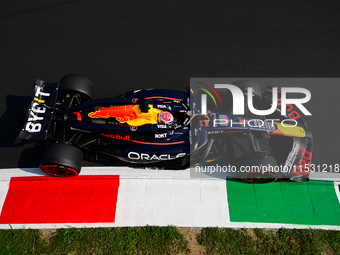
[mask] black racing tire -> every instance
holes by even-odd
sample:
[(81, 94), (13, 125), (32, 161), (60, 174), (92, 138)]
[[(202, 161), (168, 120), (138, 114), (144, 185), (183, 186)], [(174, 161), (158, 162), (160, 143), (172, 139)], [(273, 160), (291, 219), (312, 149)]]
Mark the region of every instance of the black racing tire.
[[(263, 166), (267, 167), (272, 166), (270, 167), (275, 167), (277, 166), (277, 162), (273, 156), (269, 155), (265, 158), (258, 157), (257, 158), (255, 154), (247, 154), (242, 156), (238, 159), (239, 170), (240, 169), (241, 171), (241, 166), (243, 167), (249, 167), (247, 172), (239, 172), (239, 175), (242, 180), (249, 183), (268, 183), (276, 181), (278, 178), (278, 173), (274, 171), (261, 171), (264, 169)], [(250, 170), (252, 166), (255, 166), (262, 167), (257, 169), (253, 168), (253, 171), (250, 171)], [(242, 169), (245, 170), (244, 168)]]
[(247, 92), (246, 88), (248, 87), (252, 87), (254, 94), (253, 99), (254, 103), (254, 107), (256, 107), (260, 105), (262, 100), (262, 92), (261, 88), (257, 83), (250, 80), (238, 80), (231, 83), (231, 84), (236, 86), (240, 88), (244, 93)]
[(83, 152), (79, 149), (71, 145), (60, 143), (54, 143), (47, 146), (42, 157), (40, 161), (40, 169), (44, 172), (52, 176), (57, 177), (69, 177), (76, 176), (80, 173), (82, 165), (83, 156)]
[(92, 82), (92, 81), (85, 77), (77, 74), (70, 74), (63, 76), (60, 81), (60, 85), (59, 87), (61, 91), (62, 94), (73, 93), (78, 93), (84, 96), (89, 100), (93, 99), (94, 93), (94, 86)]

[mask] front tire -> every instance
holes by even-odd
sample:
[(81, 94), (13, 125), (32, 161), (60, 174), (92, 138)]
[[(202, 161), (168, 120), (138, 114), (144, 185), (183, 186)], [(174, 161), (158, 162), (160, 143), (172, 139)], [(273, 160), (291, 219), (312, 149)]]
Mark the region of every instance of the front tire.
[[(276, 181), (278, 177), (278, 173), (273, 170), (277, 165), (275, 158), (269, 155), (265, 158), (257, 157), (254, 153), (241, 156), (238, 160), (239, 164), (239, 169), (244, 166), (243, 170), (249, 170), (245, 172), (240, 172), (240, 177), (243, 181), (251, 183), (268, 183)], [(272, 169), (270, 172), (270, 167)]]
[(81, 150), (71, 145), (60, 143), (54, 143), (56, 144), (51, 144), (47, 146), (43, 155), (40, 161), (40, 169), (44, 172), (52, 176), (57, 177), (69, 177), (76, 176), (80, 173), (82, 165), (83, 154)]

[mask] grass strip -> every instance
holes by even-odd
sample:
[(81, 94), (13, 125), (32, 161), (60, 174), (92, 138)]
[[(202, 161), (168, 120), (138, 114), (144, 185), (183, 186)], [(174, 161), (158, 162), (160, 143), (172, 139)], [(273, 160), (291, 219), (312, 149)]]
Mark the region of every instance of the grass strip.
[(187, 243), (175, 227), (148, 227), (126, 228), (117, 228), (77, 229), (73, 228), (57, 230), (56, 234), (50, 238), (49, 253), (53, 253), (66, 254), (70, 253), (77, 254), (121, 254), (125, 253), (142, 254), (175, 254), (187, 250)]
[(217, 228), (204, 228), (197, 236), (198, 243), (205, 246), (207, 254), (340, 254), (340, 231), (333, 231), (309, 229), (302, 230), (300, 229), (284, 229), (274, 230), (252, 229), (235, 229), (225, 228), (221, 229)]
[[(36, 229), (0, 230), (0, 254), (96, 254), (186, 254), (190, 253), (188, 242), (184, 236), (180, 233), (176, 227), (149, 227), (97, 228), (92, 228), (76, 229), (77, 228), (57, 229), (50, 237), (42, 236), (41, 231)], [(198, 244), (203, 245), (207, 254), (340, 254), (340, 231), (334, 231), (307, 229), (303, 230), (295, 229), (281, 229), (275, 230), (253, 229), (209, 228), (203, 228), (197, 236)]]
[(43, 241), (41, 239), (40, 235), (40, 231), (36, 229), (20, 229), (16, 230), (0, 230), (0, 254), (29, 254), (43, 254), (45, 246)]
[(80, 229), (72, 228), (56, 230), (48, 240), (41, 239), (40, 230), (0, 230), (0, 254), (97, 254), (168, 254), (189, 253), (187, 242), (175, 227), (148, 227), (120, 228), (88, 228)]

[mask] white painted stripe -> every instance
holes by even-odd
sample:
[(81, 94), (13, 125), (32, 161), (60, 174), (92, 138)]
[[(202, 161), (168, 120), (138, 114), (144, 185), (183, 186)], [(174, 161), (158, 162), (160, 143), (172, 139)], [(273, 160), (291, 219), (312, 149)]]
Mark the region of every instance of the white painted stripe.
[(261, 223), (241, 222), (231, 222), (229, 226), (229, 227), (234, 228), (259, 228), (278, 229), (282, 228), (293, 229), (315, 229), (334, 230), (340, 230), (340, 226), (322, 225), (305, 225), (291, 224), (271, 223)]
[(311, 172), (310, 175), (310, 180), (317, 180), (334, 181), (340, 181), (340, 173), (333, 173), (317, 172)]
[(120, 187), (118, 195), (116, 221), (116, 226), (139, 226), (154, 225), (163, 226), (174, 225), (183, 227), (228, 226), (230, 222), (226, 191), (226, 181), (205, 179), (204, 180), (194, 179), (120, 179)]
[(339, 203), (340, 205), (340, 189), (339, 191), (340, 186), (340, 182), (334, 182), (335, 193), (336, 193)]
[[(126, 167), (83, 167), (80, 174), (81, 176), (86, 175), (118, 175), (122, 178), (190, 178), (190, 170), (169, 170), (147, 169), (142, 169)], [(8, 169), (0, 169), (0, 180), (7, 180), (13, 177), (36, 176), (49, 176), (44, 173), (38, 168), (25, 168), (21, 169), (17, 168), (10, 168)]]
[(12, 177), (16, 177), (33, 176), (42, 176), (46, 175), (38, 168), (26, 168), (22, 169), (16, 168), (10, 168), (8, 169), (0, 169), (0, 180), (8, 180)]
[(10, 182), (9, 178), (6, 180), (0, 180), (0, 215), (2, 210), (8, 191), (9, 187), (9, 182)]
[[(108, 167), (104, 166), (102, 167), (83, 167), (80, 175), (120, 175), (121, 178), (179, 178), (183, 179), (186, 178), (190, 178), (190, 169), (182, 170), (167, 170), (151, 169), (149, 168), (143, 169), (127, 167)], [(43, 172), (38, 168), (24, 168), (20, 169), (16, 168), (10, 168), (8, 169), (0, 169), (0, 180), (6, 180), (11, 177), (32, 176), (48, 176)], [(340, 173), (333, 173), (311, 172), (310, 177), (311, 180), (340, 181)], [(208, 179), (218, 179), (225, 178), (225, 174), (223, 175), (214, 174), (210, 174)], [(207, 178), (207, 174), (202, 176)]]

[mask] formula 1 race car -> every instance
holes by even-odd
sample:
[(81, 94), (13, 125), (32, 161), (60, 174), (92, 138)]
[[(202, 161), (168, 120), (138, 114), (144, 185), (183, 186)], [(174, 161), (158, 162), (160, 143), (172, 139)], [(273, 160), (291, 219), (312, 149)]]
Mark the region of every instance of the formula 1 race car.
[[(271, 171), (264, 173), (260, 170), (239, 173), (239, 177), (251, 182), (260, 183), (273, 181), (279, 178), (300, 181), (308, 180), (312, 149), (312, 134), (291, 105), (287, 109), (296, 124), (282, 123), (278, 108), (271, 118), (277, 120), (269, 121), (265, 116), (255, 116), (248, 112), (243, 116), (233, 115), (231, 94), (227, 91), (217, 91), (226, 102), (223, 107), (217, 107), (208, 100), (206, 114), (201, 113), (202, 100), (200, 94), (203, 90), (188, 87), (187, 92), (151, 89), (131, 91), (113, 98), (92, 100), (94, 89), (92, 82), (85, 77), (73, 74), (63, 76), (59, 83), (50, 83), (40, 80), (35, 82), (35, 94), (28, 113), (28, 119), (20, 134), (20, 138), (35, 141), (48, 142), (40, 163), (40, 169), (49, 175), (62, 177), (79, 175), (84, 159), (111, 165), (119, 161), (138, 166), (148, 164), (175, 169), (184, 169), (191, 165), (216, 163), (217, 162), (230, 163), (238, 167), (245, 166), (261, 166), (284, 167), (285, 171)], [(253, 100), (259, 106), (265, 104), (271, 105), (271, 87), (267, 88), (263, 96), (259, 86), (251, 82), (242, 80), (232, 83), (246, 93), (247, 87), (253, 87)], [(282, 138), (288, 138), (289, 147), (283, 157), (281, 152), (275, 152), (275, 148), (279, 148), (276, 143), (284, 144)], [(261, 140), (266, 141), (273, 149), (261, 149)]]

